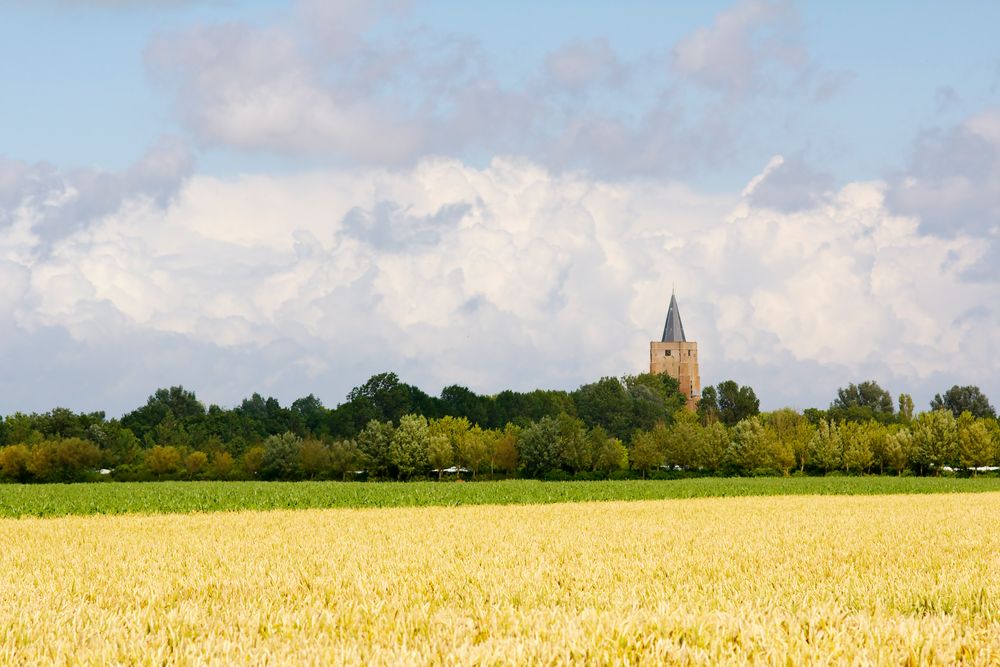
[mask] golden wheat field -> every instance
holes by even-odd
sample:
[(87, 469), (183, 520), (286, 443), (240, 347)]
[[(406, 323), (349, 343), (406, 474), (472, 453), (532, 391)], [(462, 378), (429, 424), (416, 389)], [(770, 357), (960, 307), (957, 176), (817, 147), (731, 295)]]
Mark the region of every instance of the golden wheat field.
[(827, 663), (1000, 663), (1000, 494), (867, 497), (769, 497), (524, 506), (255, 512), (185, 515), (0, 520), (0, 664), (498, 664)]

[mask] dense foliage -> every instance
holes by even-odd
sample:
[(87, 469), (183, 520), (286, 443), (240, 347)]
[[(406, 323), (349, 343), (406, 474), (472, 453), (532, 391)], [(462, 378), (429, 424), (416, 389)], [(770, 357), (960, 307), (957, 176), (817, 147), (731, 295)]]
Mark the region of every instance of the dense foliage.
[(502, 392), (494, 396), (478, 395), (463, 386), (449, 386), (436, 398), (383, 372), (350, 392), (345, 402), (330, 409), (312, 394), (287, 406), (256, 394), (230, 409), (202, 404), (193, 393), (181, 387), (157, 390), (142, 406), (116, 420), (99, 413), (78, 414), (60, 407), (44, 414), (14, 414), (0, 421), (0, 480), (12, 482), (72, 482), (102, 479), (131, 480), (216, 480), (391, 479), (395, 480), (526, 476), (549, 479), (709, 475), (865, 474), (981, 474), (1000, 463), (1000, 428), (986, 397), (975, 387), (955, 387), (934, 399), (933, 410), (914, 416), (912, 398), (901, 394), (897, 413), (890, 395), (873, 381), (842, 388), (828, 410), (781, 410), (761, 414), (754, 390), (730, 380), (705, 389), (697, 412), (687, 411), (676, 381), (667, 375), (646, 374), (600, 380), (573, 391)]

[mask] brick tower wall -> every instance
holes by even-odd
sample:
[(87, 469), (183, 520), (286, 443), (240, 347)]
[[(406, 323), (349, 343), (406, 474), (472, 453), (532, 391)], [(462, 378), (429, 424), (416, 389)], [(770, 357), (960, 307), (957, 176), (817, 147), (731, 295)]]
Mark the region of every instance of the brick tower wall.
[(687, 397), (687, 407), (695, 410), (700, 394), (700, 381), (697, 346), (697, 342), (666, 342), (652, 341), (650, 345), (650, 373), (667, 373), (678, 380), (681, 392)]

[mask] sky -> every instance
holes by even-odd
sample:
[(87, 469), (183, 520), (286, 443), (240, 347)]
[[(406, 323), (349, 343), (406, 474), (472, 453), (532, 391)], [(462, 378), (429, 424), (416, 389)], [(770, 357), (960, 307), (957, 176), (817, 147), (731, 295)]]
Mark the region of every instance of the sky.
[(456, 383), (488, 395), (506, 389), (563, 388), (648, 369), (648, 341), (659, 338), (672, 289), (676, 292), (687, 336), (699, 343), (702, 385), (733, 379), (754, 388), (764, 409), (826, 407), (845, 385), (873, 379), (894, 394), (911, 393), (919, 408), (953, 385), (978, 384), (996, 405), (1000, 399), (1000, 77), (1000, 4), (984, 2), (528, 2), (482, 3), (406, 0), (4, 0), (0, 13), (0, 414), (65, 407), (117, 416), (138, 406), (157, 388), (183, 384), (206, 402), (230, 406), (255, 392), (287, 402), (312, 393), (332, 407), (371, 375), (388, 370), (432, 393)]

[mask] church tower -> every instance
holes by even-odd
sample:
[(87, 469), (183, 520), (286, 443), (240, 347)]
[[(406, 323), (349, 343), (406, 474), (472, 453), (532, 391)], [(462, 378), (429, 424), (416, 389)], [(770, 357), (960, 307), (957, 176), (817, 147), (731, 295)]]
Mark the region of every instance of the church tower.
[(678, 380), (681, 392), (687, 397), (687, 408), (694, 409), (700, 396), (700, 379), (698, 365), (697, 343), (687, 341), (685, 335), (675, 295), (672, 293), (661, 341), (650, 342), (650, 373), (667, 373)]

